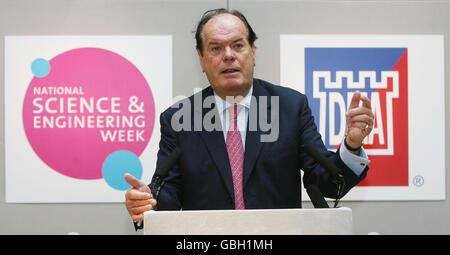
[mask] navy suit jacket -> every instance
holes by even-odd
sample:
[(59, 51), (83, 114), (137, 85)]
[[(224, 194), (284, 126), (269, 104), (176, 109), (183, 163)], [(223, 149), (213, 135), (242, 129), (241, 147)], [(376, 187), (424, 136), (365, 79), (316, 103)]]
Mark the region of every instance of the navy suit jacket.
[[(270, 133), (270, 131), (261, 131), (259, 125), (257, 131), (252, 131), (247, 128), (243, 173), (243, 195), (246, 209), (281, 208), (301, 208), (301, 179), (300, 170), (304, 171), (303, 183), (306, 187), (315, 183), (326, 197), (336, 198), (336, 185), (332, 183), (328, 172), (301, 150), (303, 144), (311, 143), (324, 155), (337, 165), (342, 171), (346, 184), (344, 194), (366, 177), (367, 167), (359, 177), (341, 161), (339, 154), (326, 149), (317, 130), (306, 96), (294, 90), (285, 87), (274, 85), (262, 80), (253, 79), (253, 94), (258, 104), (261, 96), (268, 99), (267, 110), (268, 123), (279, 123), (279, 136), (275, 142), (261, 142), (261, 135)], [(191, 130), (180, 130), (172, 120), (173, 114), (179, 114), (180, 108), (171, 107), (161, 114), (161, 140), (158, 154), (157, 167), (161, 165), (173, 149), (178, 146), (182, 151), (179, 159), (169, 172), (158, 200), (157, 210), (199, 210), (234, 209), (234, 192), (231, 171), (224, 136), (221, 130), (210, 131), (194, 129), (195, 118), (212, 116), (213, 111), (218, 112), (213, 103), (210, 108), (193, 107), (196, 96), (202, 100), (213, 95), (213, 88), (209, 87), (185, 100), (190, 103), (184, 105), (184, 115), (182, 123), (190, 125)], [(271, 96), (279, 96), (279, 113), (275, 114), (276, 118), (272, 119), (272, 107)], [(249, 110), (257, 109), (253, 100)], [(190, 116), (190, 120), (185, 116)]]

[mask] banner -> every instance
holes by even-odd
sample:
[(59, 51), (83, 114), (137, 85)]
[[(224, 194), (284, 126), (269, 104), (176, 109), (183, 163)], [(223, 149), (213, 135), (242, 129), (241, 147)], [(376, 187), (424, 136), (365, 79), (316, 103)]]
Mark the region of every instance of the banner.
[(305, 94), (308, 98), (318, 129), (327, 148), (335, 151), (343, 140), (346, 130), (346, 121), (345, 114), (355, 91), (359, 91), (370, 98), (375, 122), (371, 133), (364, 141), (364, 148), (371, 162), (367, 177), (343, 199), (350, 200), (436, 200), (445, 199), (445, 164), (444, 63), (443, 36), (435, 35), (416, 36), (376, 35), (282, 35), (280, 39), (281, 51), (280, 72), (282, 85), (291, 87)]
[(127, 172), (146, 182), (150, 181), (155, 168), (159, 139), (159, 114), (169, 106), (172, 98), (172, 44), (170, 36), (6, 36), (5, 41), (5, 136), (6, 158), (6, 202), (124, 202), (124, 190), (130, 188), (122, 176)]

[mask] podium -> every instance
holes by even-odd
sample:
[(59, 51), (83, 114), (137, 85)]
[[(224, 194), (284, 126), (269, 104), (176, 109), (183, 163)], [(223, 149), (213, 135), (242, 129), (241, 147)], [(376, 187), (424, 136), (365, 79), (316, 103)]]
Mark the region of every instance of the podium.
[(148, 211), (144, 213), (144, 235), (323, 235), (352, 235), (352, 212), (350, 208), (344, 207), (340, 208), (320, 209), (257, 209), (235, 210), (207, 210), (173, 211)]

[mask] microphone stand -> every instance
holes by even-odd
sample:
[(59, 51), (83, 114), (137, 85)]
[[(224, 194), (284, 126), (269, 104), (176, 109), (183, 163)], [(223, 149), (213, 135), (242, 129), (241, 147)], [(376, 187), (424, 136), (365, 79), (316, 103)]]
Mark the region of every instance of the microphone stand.
[[(160, 193), (162, 189), (165, 184), (165, 182), (163, 178), (159, 175), (155, 175), (155, 179), (150, 186), (150, 188), (153, 192), (154, 191), (155, 196), (154, 197), (155, 200), (158, 201)], [(154, 210), (157, 210), (157, 206), (158, 206), (157, 204), (154, 208)]]
[[(152, 192), (152, 196), (154, 194), (154, 198), (157, 202), (159, 199), (160, 193), (162, 189), (165, 184), (164, 178), (167, 176), (168, 172), (179, 158), (181, 154), (181, 149), (177, 146), (168, 156), (166, 160), (163, 163), (158, 169), (156, 169), (153, 179), (150, 185), (150, 188)], [(158, 210), (158, 205), (154, 207), (154, 210)]]
[(335, 180), (331, 181), (337, 186), (337, 195), (334, 204), (334, 208), (337, 208), (337, 206), (341, 197), (343, 196), (344, 189), (345, 185), (345, 181), (344, 178), (341, 173), (337, 173)]

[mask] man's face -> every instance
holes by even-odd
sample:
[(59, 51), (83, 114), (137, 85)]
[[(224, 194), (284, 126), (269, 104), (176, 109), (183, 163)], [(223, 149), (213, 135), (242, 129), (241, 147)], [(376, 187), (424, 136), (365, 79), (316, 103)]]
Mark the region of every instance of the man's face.
[(255, 46), (249, 44), (247, 37), (247, 31), (243, 22), (236, 16), (229, 14), (220, 14), (210, 19), (205, 25), (202, 32), (203, 51), (203, 55), (198, 52), (202, 69), (206, 74), (209, 81), (214, 90), (220, 97), (224, 98), (227, 96), (244, 96), (248, 93), (253, 81), (253, 69), (255, 65)]

